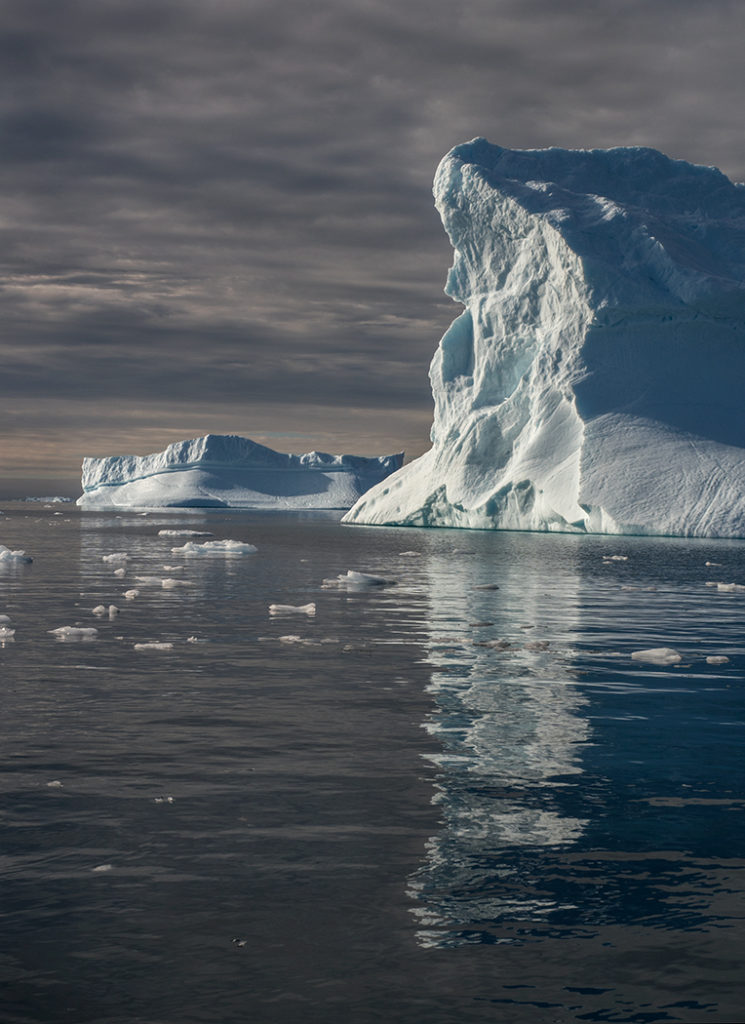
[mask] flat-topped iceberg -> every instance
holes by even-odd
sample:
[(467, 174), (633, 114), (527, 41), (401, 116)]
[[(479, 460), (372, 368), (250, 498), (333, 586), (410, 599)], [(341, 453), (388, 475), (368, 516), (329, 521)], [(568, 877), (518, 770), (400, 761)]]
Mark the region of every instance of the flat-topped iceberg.
[(478, 139), (453, 149), (439, 165), (434, 186), (436, 204), (456, 253), (445, 292), (466, 307), (442, 338), (430, 369), (435, 408), (431, 450), (364, 495), (344, 520), (356, 523), (725, 537), (745, 537), (745, 185), (734, 184), (716, 169), (669, 158), (652, 149), (618, 148), (605, 151), (507, 150)]
[(172, 444), (162, 452), (144, 456), (120, 456), (84, 459), (82, 473), (83, 494), (76, 503), (85, 509), (140, 507), (237, 507), (298, 510), (307, 509), (347, 509), (371, 486), (379, 482), (402, 465), (403, 454), (374, 458), (313, 452), (301, 455), (283, 454), (239, 436), (208, 435)]

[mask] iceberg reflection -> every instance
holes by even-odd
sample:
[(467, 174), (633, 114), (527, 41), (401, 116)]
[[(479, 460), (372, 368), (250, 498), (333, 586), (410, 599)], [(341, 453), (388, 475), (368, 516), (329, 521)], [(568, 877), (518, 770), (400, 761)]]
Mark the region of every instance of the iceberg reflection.
[[(430, 556), (427, 566), (432, 622), (428, 644), (433, 673), (429, 689), (436, 704), (425, 726), (443, 747), (432, 759), (439, 770), (436, 799), (442, 811), (443, 829), (428, 841), (425, 862), (409, 883), (420, 925), (419, 940), (425, 946), (505, 940), (507, 922), (544, 920), (569, 906), (542, 883), (539, 851), (573, 845), (583, 834), (587, 820), (572, 811), (571, 794), (582, 772), (581, 751), (589, 741), (590, 727), (584, 713), (588, 701), (575, 685), (570, 649), (577, 617), (578, 576), (571, 560), (549, 570), (543, 564), (527, 568), (522, 559), (506, 557), (497, 565), (486, 565), (474, 553), (456, 552)], [(497, 578), (497, 589), (488, 587)]]

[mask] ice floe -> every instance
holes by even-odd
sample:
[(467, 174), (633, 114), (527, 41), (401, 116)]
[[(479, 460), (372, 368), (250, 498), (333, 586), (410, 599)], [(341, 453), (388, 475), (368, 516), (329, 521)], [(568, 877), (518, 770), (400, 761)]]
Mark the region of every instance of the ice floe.
[(124, 563), (128, 562), (130, 555), (126, 552), (116, 552), (102, 556), (102, 561), (109, 564)]
[(127, 590), (123, 593), (123, 597), (127, 600), (133, 600), (140, 596), (140, 591), (135, 588)]
[(349, 570), (344, 574), (340, 574), (334, 578), (323, 579), (322, 589), (342, 588), (351, 589), (362, 589), (383, 587), (397, 585), (397, 580), (353, 570)]
[(202, 531), (186, 529), (162, 529), (158, 531), (158, 536), (171, 537), (209, 537), (214, 535), (209, 531)]
[(257, 549), (253, 544), (227, 539), (215, 541), (207, 541), (203, 543), (187, 542), (182, 546), (171, 548), (171, 553), (189, 556), (202, 556), (221, 555), (229, 557), (255, 553)]
[(315, 616), (316, 612), (316, 605), (313, 601), (306, 604), (297, 606), (286, 604), (271, 604), (269, 607), (269, 613), (273, 616), (278, 616), (296, 614), (303, 614), (309, 616)]
[(88, 641), (96, 639), (98, 632), (96, 628), (92, 627), (62, 626), (47, 632), (56, 636), (59, 640), (66, 641)]
[(146, 651), (151, 650), (162, 651), (171, 650), (174, 646), (173, 642), (141, 642), (134, 644), (134, 649), (140, 651)]
[(12, 628), (5, 626), (0, 626), (0, 645), (7, 643), (5, 642), (13, 641), (15, 634), (16, 630)]
[(682, 661), (682, 657), (676, 650), (666, 647), (661, 648), (645, 649), (632, 652), (631, 656), (632, 660), (642, 662), (663, 666), (677, 664)]
[(22, 550), (11, 550), (4, 545), (0, 544), (0, 564), (7, 563), (30, 563), (34, 560)]
[(713, 656), (706, 656), (706, 663), (710, 665), (721, 665), (729, 663), (730, 659), (726, 656)]

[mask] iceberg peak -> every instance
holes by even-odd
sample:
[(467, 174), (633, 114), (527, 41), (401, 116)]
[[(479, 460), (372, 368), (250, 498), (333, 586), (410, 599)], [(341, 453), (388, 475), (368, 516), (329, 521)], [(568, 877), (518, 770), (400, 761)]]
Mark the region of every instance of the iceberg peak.
[(344, 519), (357, 523), (702, 536), (745, 536), (745, 264), (745, 189), (714, 168), (695, 165), (648, 148), (509, 150), (479, 138), (454, 148), (440, 163), (434, 182), (435, 202), (455, 252), (445, 291), (465, 308), (442, 337), (429, 370), (435, 406), (431, 450), (365, 494)]

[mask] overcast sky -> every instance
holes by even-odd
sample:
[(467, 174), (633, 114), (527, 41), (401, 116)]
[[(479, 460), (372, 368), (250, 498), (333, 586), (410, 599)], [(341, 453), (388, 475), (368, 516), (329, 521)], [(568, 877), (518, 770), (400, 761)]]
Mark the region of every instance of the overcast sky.
[(745, 4), (738, 0), (386, 0), (5, 0), (0, 30), (1, 191), (0, 494), (68, 481), (72, 494), (83, 454), (144, 453), (207, 431), (244, 434), (282, 450), (418, 454), (426, 448), (432, 409), (426, 372), (440, 335), (459, 310), (442, 292), (452, 253), (432, 203), (431, 183), (438, 160), (453, 146), (478, 135), (508, 147), (651, 145), (677, 157), (717, 166), (735, 180), (744, 181)]

